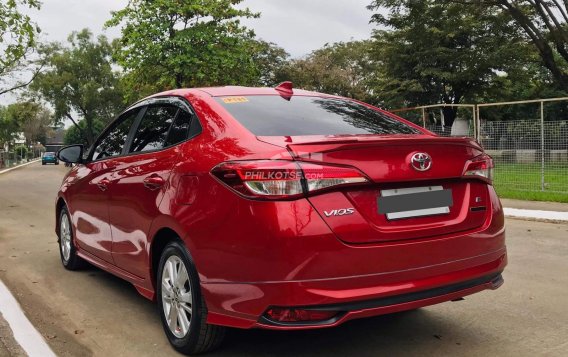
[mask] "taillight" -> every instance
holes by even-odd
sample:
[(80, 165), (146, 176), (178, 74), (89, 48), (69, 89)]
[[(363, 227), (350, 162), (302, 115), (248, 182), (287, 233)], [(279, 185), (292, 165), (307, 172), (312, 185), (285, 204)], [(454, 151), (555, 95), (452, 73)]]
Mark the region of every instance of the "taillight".
[(490, 183), (492, 182), (493, 178), (493, 172), (494, 164), (492, 158), (486, 154), (482, 154), (482, 155), (470, 160), (466, 163), (463, 176), (466, 177), (475, 177), (480, 178)]
[(310, 163), (279, 160), (259, 160), (255, 161), (236, 161), (223, 163), (217, 166), (212, 170), (212, 174), (222, 182), (245, 197), (264, 199), (295, 199), (314, 192), (346, 185), (360, 184), (368, 182), (365, 176), (355, 168), (339, 166), (322, 165)]
[(300, 162), (299, 164), (306, 180), (308, 192), (314, 192), (338, 186), (366, 183), (369, 181), (367, 179), (362, 173), (356, 169), (351, 167), (335, 166), (323, 165), (308, 163), (304, 163)]

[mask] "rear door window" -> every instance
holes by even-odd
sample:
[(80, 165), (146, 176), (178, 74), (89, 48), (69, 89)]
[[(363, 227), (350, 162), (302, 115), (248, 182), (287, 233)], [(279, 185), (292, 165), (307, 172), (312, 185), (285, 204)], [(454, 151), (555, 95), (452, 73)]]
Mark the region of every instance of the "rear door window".
[(255, 135), (264, 136), (334, 135), (377, 134), (419, 134), (418, 130), (386, 114), (353, 101), (333, 98), (300, 96), (294, 96), (289, 100), (280, 96), (220, 97), (216, 99), (231, 115)]
[(192, 115), (187, 112), (187, 111), (180, 109), (174, 122), (169, 132), (167, 141), (165, 146), (172, 146), (184, 141), (188, 138), (189, 131), (192, 118)]
[(159, 150), (167, 146), (166, 141), (171, 126), (175, 119), (179, 109), (175, 106), (171, 105), (151, 105), (147, 110), (138, 127), (132, 143), (130, 147), (130, 152), (141, 152)]

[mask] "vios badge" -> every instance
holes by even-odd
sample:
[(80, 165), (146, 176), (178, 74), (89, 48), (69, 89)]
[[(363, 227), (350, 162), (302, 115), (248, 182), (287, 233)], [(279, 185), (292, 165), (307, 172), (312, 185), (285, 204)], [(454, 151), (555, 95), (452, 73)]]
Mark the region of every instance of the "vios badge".
[(432, 161), (431, 156), (426, 153), (422, 153), (421, 152), (414, 154), (411, 158), (410, 163), (413, 168), (418, 171), (426, 171), (430, 169), (432, 165)]
[(324, 213), (326, 217), (339, 216), (351, 215), (354, 214), (355, 210), (354, 208), (345, 208), (343, 209), (336, 209), (329, 211), (324, 211)]

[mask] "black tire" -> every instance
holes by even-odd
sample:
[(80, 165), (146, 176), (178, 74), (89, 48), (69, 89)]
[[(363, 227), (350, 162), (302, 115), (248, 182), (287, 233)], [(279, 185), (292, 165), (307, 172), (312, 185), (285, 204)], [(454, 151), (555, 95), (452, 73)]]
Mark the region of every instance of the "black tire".
[[(79, 270), (87, 266), (87, 263), (81, 258), (77, 254), (71, 220), (70, 216), (66, 207), (63, 207), (60, 213), (59, 220), (59, 226), (58, 239), (60, 256), (63, 266), (68, 270), (74, 271)], [(65, 231), (63, 220), (67, 217), (68, 227), (68, 231), (70, 242), (69, 246), (66, 247), (69, 251), (69, 254), (64, 253), (65, 249), (64, 250), (63, 244), (65, 244), (66, 240), (64, 237)]]
[(46, 163), (44, 162), (42, 162), (42, 165), (46, 165)]
[[(183, 354), (198, 354), (210, 351), (218, 347), (224, 338), (226, 328), (221, 326), (206, 324), (207, 310), (206, 305), (200, 290), (199, 280), (197, 272), (192, 259), (184, 245), (180, 242), (175, 241), (168, 244), (162, 253), (159, 264), (156, 284), (157, 288), (157, 298), (159, 311), (164, 331), (171, 345), (179, 352)], [(164, 306), (162, 291), (162, 280), (165, 264), (173, 256), (179, 258), (184, 264), (188, 274), (189, 290), (191, 293), (191, 308), (192, 312), (189, 319), (189, 328), (185, 336), (181, 337), (175, 336), (168, 324)], [(183, 309), (180, 309), (184, 314)]]
[(59, 162), (56, 162), (55, 165), (59, 165)]

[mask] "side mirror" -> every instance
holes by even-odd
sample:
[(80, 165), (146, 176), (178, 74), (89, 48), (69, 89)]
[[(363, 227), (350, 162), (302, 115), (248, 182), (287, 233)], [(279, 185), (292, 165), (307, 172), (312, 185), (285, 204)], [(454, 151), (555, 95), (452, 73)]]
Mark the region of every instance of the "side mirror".
[(80, 163), (82, 162), (84, 146), (82, 145), (71, 145), (63, 148), (58, 151), (57, 156), (59, 160), (68, 163)]

